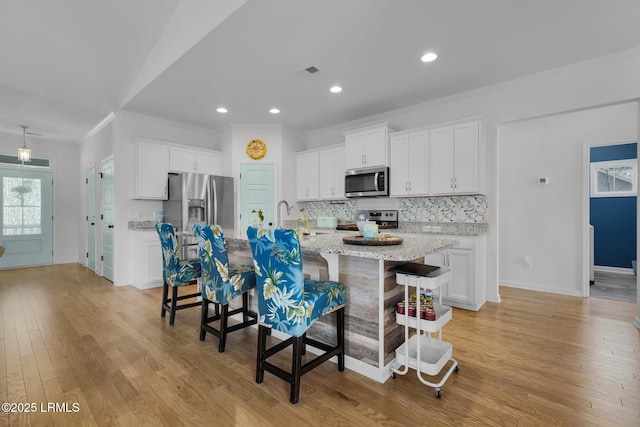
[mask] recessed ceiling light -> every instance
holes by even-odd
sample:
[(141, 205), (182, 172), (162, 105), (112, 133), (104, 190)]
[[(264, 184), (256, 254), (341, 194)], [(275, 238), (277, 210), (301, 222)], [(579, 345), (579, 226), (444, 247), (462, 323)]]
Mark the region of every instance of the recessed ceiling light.
[(268, 111), (272, 114), (279, 114), (280, 112), (281, 111), (277, 108), (272, 108)]
[(431, 62), (437, 59), (438, 55), (432, 52), (428, 52), (421, 57), (421, 61), (424, 62)]
[(339, 86), (334, 86), (330, 88), (330, 92), (335, 93), (340, 93), (342, 90), (343, 89)]
[(216, 111), (220, 113), (227, 113), (228, 111), (227, 109), (223, 107), (218, 107)]

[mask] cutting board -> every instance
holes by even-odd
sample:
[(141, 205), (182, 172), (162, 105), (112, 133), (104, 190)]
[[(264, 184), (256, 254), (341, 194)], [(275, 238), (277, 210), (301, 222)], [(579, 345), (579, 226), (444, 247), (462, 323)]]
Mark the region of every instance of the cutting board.
[(361, 245), (370, 246), (379, 246), (398, 245), (402, 243), (403, 239), (399, 237), (394, 236), (383, 238), (365, 238), (361, 236), (349, 236), (347, 237), (343, 237), (343, 242), (347, 244)]

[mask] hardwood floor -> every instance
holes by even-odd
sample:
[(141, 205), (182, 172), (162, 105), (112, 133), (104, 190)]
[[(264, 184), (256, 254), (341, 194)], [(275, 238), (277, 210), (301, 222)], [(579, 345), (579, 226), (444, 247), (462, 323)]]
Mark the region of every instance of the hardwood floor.
[(620, 301), (636, 302), (637, 294), (637, 277), (633, 275), (609, 272), (595, 270), (594, 275), (594, 284), (590, 286), (590, 297), (612, 299)]
[[(18, 404), (35, 403), (34, 413), (0, 413), (0, 425), (62, 426), (115, 425), (121, 426), (240, 425), (390, 425), (557, 425), (638, 426), (640, 422), (640, 332), (631, 323), (636, 313), (636, 304), (600, 299), (586, 299), (501, 287), (502, 304), (487, 303), (478, 313), (454, 309), (453, 320), (444, 328), (443, 339), (453, 343), (453, 353), (461, 367), (444, 386), (441, 400), (417, 379), (414, 371), (381, 385), (349, 370), (339, 373), (335, 364), (326, 363), (303, 377), (299, 404), (290, 405), (287, 383), (267, 373), (263, 384), (255, 384), (256, 330), (251, 328), (229, 334), (226, 353), (218, 354), (216, 337), (198, 341), (199, 308), (179, 311), (173, 329), (160, 315), (161, 288), (142, 291), (131, 286), (115, 287), (80, 265), (68, 264), (43, 267), (0, 271), (0, 401)], [(69, 412), (46, 411), (49, 402)]]

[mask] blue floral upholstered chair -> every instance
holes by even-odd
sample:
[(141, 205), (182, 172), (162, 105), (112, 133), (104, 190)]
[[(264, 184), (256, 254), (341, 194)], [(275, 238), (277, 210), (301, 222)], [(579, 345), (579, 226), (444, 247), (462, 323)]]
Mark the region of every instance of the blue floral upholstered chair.
[[(179, 259), (179, 248), (176, 237), (174, 227), (168, 223), (157, 223), (155, 227), (160, 239), (162, 252), (163, 264), (163, 283), (162, 306), (161, 317), (165, 317), (166, 311), (169, 311), (170, 315), (169, 325), (174, 325), (176, 311), (187, 308), (198, 306), (201, 302), (195, 302), (178, 305), (177, 302), (186, 299), (200, 296), (200, 292), (178, 296), (178, 287), (195, 283), (201, 275), (201, 268), (200, 261), (196, 259), (189, 259), (183, 260)], [(168, 297), (168, 290), (170, 285), (172, 289), (172, 295), (170, 299)]]
[[(201, 225), (195, 224), (193, 228), (197, 239), (199, 256), (202, 267), (201, 289), (202, 295), (202, 307), (200, 337), (200, 341), (204, 341), (207, 332), (212, 333), (219, 338), (219, 352), (224, 352), (227, 333), (253, 325), (257, 323), (257, 314), (249, 310), (248, 291), (256, 286), (254, 267), (250, 265), (234, 267), (229, 267), (226, 243), (222, 229), (216, 225)], [(242, 297), (242, 307), (229, 311), (229, 302), (241, 295)], [(243, 322), (229, 326), (228, 321), (229, 317), (239, 313), (243, 314)], [(210, 302), (215, 304), (215, 316), (209, 316), (208, 312)], [(219, 329), (214, 328), (210, 323), (220, 320)]]
[[(301, 376), (332, 357), (337, 355), (339, 372), (344, 370), (344, 329), (346, 293), (345, 288), (338, 283), (304, 279), (299, 239), (294, 230), (270, 229), (249, 227), (247, 233), (255, 265), (258, 298), (259, 318), (256, 382), (262, 383), (265, 370), (290, 383), (290, 401), (293, 405), (298, 402)], [(335, 346), (312, 339), (306, 336), (307, 329), (320, 317), (331, 312), (336, 312), (337, 342)], [(291, 345), (293, 349), (292, 369), (289, 374), (266, 360)], [(288, 339), (267, 349), (267, 336), (272, 329), (291, 335)], [(317, 348), (325, 352), (302, 365), (302, 360), (307, 344)]]

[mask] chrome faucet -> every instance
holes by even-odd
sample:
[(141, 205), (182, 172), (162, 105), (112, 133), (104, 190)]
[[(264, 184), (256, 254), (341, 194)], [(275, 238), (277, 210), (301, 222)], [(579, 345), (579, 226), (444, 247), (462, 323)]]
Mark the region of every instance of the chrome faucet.
[(286, 214), (290, 216), (292, 208), (297, 210), (297, 209), (294, 205), (290, 206), (286, 200), (282, 200), (278, 202), (277, 209), (277, 215), (276, 224), (277, 228), (281, 229), (282, 227), (281, 206), (284, 205), (286, 209)]

